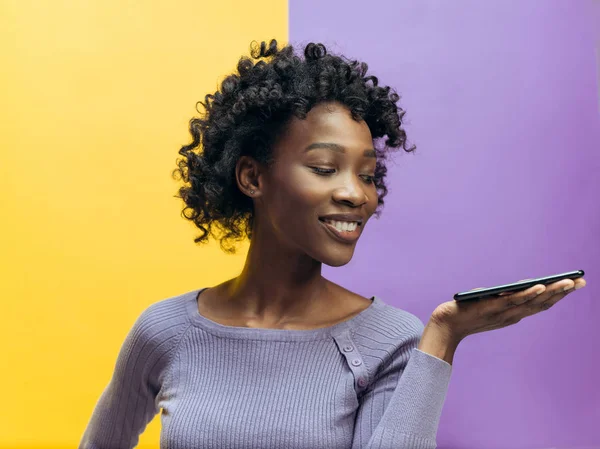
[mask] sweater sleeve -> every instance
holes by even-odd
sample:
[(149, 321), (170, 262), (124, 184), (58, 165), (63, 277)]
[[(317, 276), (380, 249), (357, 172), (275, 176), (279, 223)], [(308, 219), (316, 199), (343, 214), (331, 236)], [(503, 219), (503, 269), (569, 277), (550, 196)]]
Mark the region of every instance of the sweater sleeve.
[(449, 363), (417, 349), (423, 329), (423, 323), (415, 317), (418, 321), (414, 334), (407, 339), (404, 344), (396, 348), (390, 359), (376, 376), (373, 382), (359, 399), (359, 407), (356, 418), (352, 449), (433, 449), (437, 448), (436, 435), (451, 375), (452, 367)]
[(140, 315), (127, 335), (119, 351), (112, 376), (96, 404), (89, 422), (78, 448), (83, 449), (130, 449), (136, 447), (140, 435), (159, 410), (157, 399), (164, 379), (170, 350), (174, 345), (174, 338), (159, 314), (153, 313), (154, 307), (151, 306)]

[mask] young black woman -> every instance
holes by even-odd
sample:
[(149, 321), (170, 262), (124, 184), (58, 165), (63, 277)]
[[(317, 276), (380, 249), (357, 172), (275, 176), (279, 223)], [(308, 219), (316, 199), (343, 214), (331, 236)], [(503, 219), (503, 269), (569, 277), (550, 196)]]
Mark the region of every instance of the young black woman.
[(177, 171), (187, 184), (178, 191), (185, 204), (183, 214), (203, 232), (195, 241), (205, 243), (210, 237), (219, 238), (224, 251), (233, 252), (230, 242), (249, 238), (250, 248), (241, 274), (211, 288), (202, 288), (152, 304), (138, 318), (119, 353), (113, 377), (100, 398), (79, 448), (84, 449), (133, 448), (148, 422), (162, 408), (161, 448), (414, 449), (435, 448), (437, 429), (450, 378), (454, 353), (462, 340), (469, 335), (515, 324), (525, 317), (547, 309), (568, 294), (562, 288), (586, 285), (583, 279), (564, 281), (487, 301), (457, 304), (453, 299), (437, 306), (426, 326), (413, 314), (387, 304), (376, 295), (368, 299), (322, 277), (322, 264), (340, 268), (351, 260), (358, 240), (370, 218), (380, 212), (385, 194), (385, 153), (399, 147), (410, 153), (401, 121), (405, 112), (396, 105), (400, 96), (367, 74), (367, 64), (328, 54), (323, 44), (308, 44), (301, 59), (289, 45), (279, 49), (275, 40), (253, 49), (253, 59), (242, 57), (237, 72), (223, 80), (220, 90), (204, 99), (205, 115), (189, 122), (194, 142), (181, 148)]

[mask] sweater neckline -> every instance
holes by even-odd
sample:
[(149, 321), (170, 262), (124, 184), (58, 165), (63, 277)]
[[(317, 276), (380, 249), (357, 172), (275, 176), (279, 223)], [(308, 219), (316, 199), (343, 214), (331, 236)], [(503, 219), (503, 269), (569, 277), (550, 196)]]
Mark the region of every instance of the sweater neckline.
[(372, 302), (368, 307), (352, 317), (339, 323), (330, 326), (313, 329), (301, 330), (296, 330), (261, 328), (253, 328), (224, 325), (211, 320), (199, 313), (197, 300), (199, 293), (207, 289), (207, 287), (191, 291), (185, 295), (186, 308), (191, 322), (196, 326), (201, 328), (210, 333), (218, 336), (236, 339), (292, 341), (304, 341), (324, 339), (348, 330), (357, 326), (374, 314), (383, 304), (382, 300), (375, 295), (370, 298)]

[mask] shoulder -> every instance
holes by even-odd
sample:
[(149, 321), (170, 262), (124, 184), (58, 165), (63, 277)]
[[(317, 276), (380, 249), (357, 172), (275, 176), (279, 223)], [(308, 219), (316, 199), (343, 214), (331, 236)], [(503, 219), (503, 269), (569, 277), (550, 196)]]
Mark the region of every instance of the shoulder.
[(421, 319), (415, 315), (407, 311), (388, 304), (377, 297), (378, 303), (371, 314), (354, 329), (355, 334), (373, 338), (377, 338), (381, 341), (392, 341), (396, 344), (400, 344), (407, 339), (420, 338), (424, 330), (424, 325)]
[[(396, 338), (410, 337), (418, 334), (420, 339), (424, 329), (424, 325), (420, 318), (409, 312), (388, 304), (376, 295), (377, 303), (373, 309), (367, 314), (367, 318), (361, 321), (358, 326), (354, 327), (353, 331), (367, 333), (386, 335)], [(345, 297), (343, 303), (354, 304), (356, 311), (361, 312), (367, 308), (371, 309), (371, 300), (358, 294), (332, 283), (333, 288), (336, 289), (336, 295)]]
[(132, 330), (145, 340), (157, 343), (171, 339), (182, 332), (189, 327), (190, 323), (188, 310), (186, 306), (190, 293), (187, 293), (160, 300), (149, 305), (141, 312), (135, 321)]
[(119, 352), (113, 377), (115, 385), (141, 385), (145, 388), (151, 388), (154, 393), (158, 392), (162, 385), (183, 335), (187, 332), (191, 325), (186, 307), (190, 293), (156, 301), (146, 307), (138, 316), (128, 332)]
[(142, 357), (149, 360), (170, 359), (170, 354), (190, 326), (189, 315), (185, 304), (190, 294), (184, 294), (160, 300), (149, 305), (139, 314), (129, 331), (125, 341), (124, 346), (128, 352), (137, 353)]
[(375, 372), (390, 364), (404, 366), (408, 361), (413, 351), (418, 345), (424, 330), (424, 324), (420, 318), (409, 312), (387, 304), (380, 300), (378, 305), (368, 317), (351, 329), (352, 339), (370, 371)]

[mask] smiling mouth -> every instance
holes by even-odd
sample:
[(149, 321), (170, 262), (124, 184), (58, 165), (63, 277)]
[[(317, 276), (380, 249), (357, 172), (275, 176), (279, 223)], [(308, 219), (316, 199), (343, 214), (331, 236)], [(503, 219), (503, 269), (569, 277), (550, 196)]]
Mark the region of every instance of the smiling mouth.
[(319, 221), (330, 235), (333, 238), (339, 241), (346, 243), (350, 243), (355, 241), (359, 238), (361, 231), (361, 223), (357, 223), (356, 227), (352, 231), (347, 231), (341, 230), (329, 222), (323, 219), (319, 218)]

